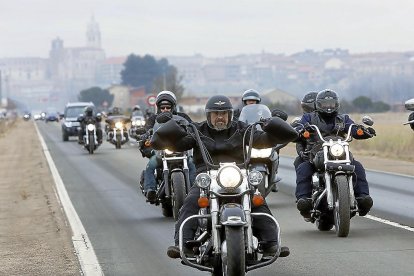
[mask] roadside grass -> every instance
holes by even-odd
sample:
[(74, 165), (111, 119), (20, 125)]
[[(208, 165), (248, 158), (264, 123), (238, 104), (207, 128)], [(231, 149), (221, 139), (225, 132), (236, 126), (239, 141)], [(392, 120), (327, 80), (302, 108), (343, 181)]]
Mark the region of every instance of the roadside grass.
[[(375, 156), (394, 159), (410, 161), (414, 161), (414, 133), (409, 126), (402, 124), (407, 121), (408, 113), (396, 113), (386, 112), (388, 113), (368, 114), (373, 118), (374, 122), (373, 128), (376, 130), (377, 136), (367, 140), (354, 140), (351, 146), (352, 151), (365, 156)], [(351, 114), (351, 118), (356, 122), (360, 122), (362, 115)]]

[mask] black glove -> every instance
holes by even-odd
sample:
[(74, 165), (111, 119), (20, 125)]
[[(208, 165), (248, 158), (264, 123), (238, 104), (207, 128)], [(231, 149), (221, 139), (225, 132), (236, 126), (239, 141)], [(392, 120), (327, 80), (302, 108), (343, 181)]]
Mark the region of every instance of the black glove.
[(159, 123), (165, 123), (172, 119), (173, 118), (173, 114), (170, 112), (163, 112), (159, 114), (156, 117), (156, 121)]
[(372, 136), (376, 136), (376, 131), (371, 127), (369, 127), (366, 129), (368, 133)]
[(288, 119), (288, 115), (287, 113), (283, 111), (278, 109), (273, 109), (271, 113), (272, 117), (278, 117), (285, 121)]

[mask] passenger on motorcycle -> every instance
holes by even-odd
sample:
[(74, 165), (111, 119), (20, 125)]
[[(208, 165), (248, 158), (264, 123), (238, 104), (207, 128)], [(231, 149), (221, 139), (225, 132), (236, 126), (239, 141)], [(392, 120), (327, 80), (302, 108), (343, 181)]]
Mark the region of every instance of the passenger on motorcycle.
[[(200, 134), (202, 140), (211, 158), (215, 164), (222, 162), (233, 162), (240, 163), (244, 160), (243, 151), (243, 136), (247, 130), (248, 125), (242, 122), (233, 120), (233, 107), (228, 97), (217, 95), (210, 98), (205, 106), (206, 118), (208, 120), (195, 124)], [(298, 137), (296, 131), (288, 124), (277, 118), (270, 118), (263, 127), (264, 131), (256, 131), (254, 134), (254, 146), (260, 148), (271, 147), (279, 143), (286, 143), (294, 140)], [(162, 141), (154, 141), (154, 147), (157, 147), (157, 142), (161, 144), (168, 143), (180, 150), (194, 149), (194, 160), (198, 173), (205, 172), (206, 168), (199, 147), (196, 146), (196, 141), (191, 133), (185, 133), (179, 140), (176, 134), (184, 130), (176, 123), (176, 129), (171, 130), (171, 134), (167, 135)], [(180, 251), (178, 247), (179, 239), (178, 233), (180, 227), (184, 220), (190, 216), (198, 213), (199, 207), (197, 202), (200, 195), (200, 189), (194, 185), (188, 194), (180, 211), (179, 217), (175, 226), (175, 246), (170, 246), (167, 251), (167, 255), (172, 258), (180, 258)], [(268, 246), (264, 249), (267, 254), (272, 254), (276, 251), (275, 241), (277, 237), (276, 232), (276, 227), (270, 218), (263, 217), (259, 217), (254, 219), (253, 233), (261, 241), (267, 242)], [(188, 241), (194, 239), (194, 232), (197, 227), (197, 223), (194, 219), (194, 223), (186, 223), (183, 230), (184, 244)], [(260, 212), (271, 214), (270, 210), (266, 204), (258, 207), (252, 207), (252, 212)], [(283, 246), (280, 258), (289, 255), (289, 249)], [(175, 136), (174, 141), (167, 141), (171, 136)]]
[[(178, 115), (184, 118), (189, 122), (193, 122), (187, 114), (181, 112), (177, 112), (176, 109), (177, 103), (175, 94), (169, 91), (162, 91), (157, 94), (156, 101), (157, 113), (149, 117), (146, 125), (147, 133), (141, 136), (143, 141), (147, 140), (150, 135), (149, 132), (154, 126), (157, 115), (164, 113), (170, 113)], [(144, 157), (150, 158), (145, 170), (144, 185), (144, 192), (149, 202), (153, 203), (156, 199), (156, 181), (155, 177), (154, 172), (157, 168), (162, 166), (161, 160), (157, 157), (154, 150), (149, 146), (145, 146), (145, 143), (143, 143), (140, 149)], [(194, 182), (196, 176), (196, 172), (194, 164), (191, 157), (189, 156), (188, 161), (190, 184)]]
[(79, 119), (81, 130), (78, 135), (78, 142), (79, 144), (83, 144), (83, 136), (85, 135), (85, 131), (86, 127), (89, 123), (91, 123), (95, 124), (96, 130), (97, 140), (100, 145), (102, 142), (102, 135), (101, 120), (102, 120), (101, 116), (94, 116), (93, 113), (94, 111), (92, 106), (86, 106), (84, 110), (83, 117), (82, 115)]
[[(317, 92), (311, 91), (313, 92), (308, 92), (303, 98), (301, 101), (301, 106), (303, 113), (303, 114), (308, 113), (315, 111), (315, 102), (318, 92)], [(308, 160), (309, 158), (303, 155), (305, 155), (306, 141), (301, 141), (296, 143), (296, 150), (298, 155), (294, 161), (294, 165), (295, 169), (302, 163)], [(295, 127), (294, 123), (292, 126)]]
[[(303, 125), (310, 124), (317, 125), (324, 137), (332, 135), (346, 136), (349, 126), (355, 122), (346, 114), (342, 114), (338, 113), (339, 105), (339, 100), (336, 92), (329, 90), (322, 90), (317, 95), (315, 102), (315, 111), (310, 113), (305, 113), (302, 117), (299, 123)], [(313, 135), (306, 143), (305, 151), (301, 154), (302, 158), (306, 161), (298, 165), (296, 169), (296, 188), (297, 208), (304, 218), (310, 218), (312, 206), (311, 194), (312, 190), (312, 176), (315, 171), (312, 161), (313, 157), (312, 150), (315, 150), (316, 146), (316, 135)], [(354, 189), (360, 216), (365, 216), (370, 210), (373, 204), (373, 201), (369, 194), (369, 189), (364, 168), (361, 163), (354, 159), (352, 163), (355, 167), (355, 173), (353, 179), (356, 184)], [(375, 131), (372, 127), (364, 128), (364, 134), (360, 136), (357, 135), (357, 127), (355, 126), (351, 131), (352, 137), (356, 139), (367, 139), (375, 136)], [(299, 138), (299, 143), (303, 142)]]

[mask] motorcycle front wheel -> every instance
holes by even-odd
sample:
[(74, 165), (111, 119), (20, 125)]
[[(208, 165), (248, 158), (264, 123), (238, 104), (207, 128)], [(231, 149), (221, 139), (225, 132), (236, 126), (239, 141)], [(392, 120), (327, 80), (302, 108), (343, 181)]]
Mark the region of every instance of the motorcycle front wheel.
[(89, 136), (89, 146), (88, 150), (90, 154), (93, 154), (94, 153), (95, 143), (94, 144), (95, 140), (94, 137), (91, 133)]
[(179, 211), (181, 208), (184, 202), (185, 196), (186, 198), (185, 179), (184, 174), (181, 172), (173, 172), (171, 175), (172, 198), (172, 206), (173, 216), (176, 221), (178, 219)]
[(334, 198), (334, 215), (335, 227), (336, 233), (338, 237), (347, 237), (349, 233), (350, 225), (350, 199), (348, 183), (348, 178), (344, 175), (337, 175), (334, 180), (333, 194)]
[(245, 276), (245, 251), (244, 228), (241, 226), (237, 227), (233, 226), (225, 226), (225, 235), (227, 247), (227, 261), (222, 260), (223, 270), (223, 274), (227, 276)]

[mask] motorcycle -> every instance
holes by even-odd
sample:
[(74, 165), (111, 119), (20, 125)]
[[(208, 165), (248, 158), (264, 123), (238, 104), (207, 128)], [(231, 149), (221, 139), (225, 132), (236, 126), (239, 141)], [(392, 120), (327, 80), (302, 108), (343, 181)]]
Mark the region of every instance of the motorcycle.
[[(352, 140), (351, 131), (354, 126), (357, 127), (357, 135), (364, 135), (364, 125), (351, 124), (345, 138), (338, 136), (331, 136), (323, 137), (319, 129), (316, 125), (310, 125), (302, 126), (304, 130), (302, 135), (305, 139), (309, 139), (311, 132), (316, 134), (319, 140), (317, 146), (312, 149), (311, 155), (311, 159), (316, 171), (312, 179), (313, 184), (312, 193), (312, 206), (311, 217), (308, 221), (315, 224), (320, 231), (328, 231), (335, 227), (337, 237), (347, 237), (350, 230), (350, 219), (359, 211), (354, 192), (354, 184), (352, 178), (354, 172), (355, 166), (351, 164), (353, 157), (350, 151), (349, 145)], [(365, 125), (372, 126), (373, 122), (370, 117), (364, 116), (362, 121)]]
[[(84, 125), (85, 123), (85, 132), (83, 136), (83, 147), (90, 153), (88, 154), (93, 154), (94, 152), (100, 144), (98, 142), (96, 129), (96, 125), (97, 121), (93, 118), (91, 118), (85, 119), (83, 115), (82, 115), (78, 117), (77, 122), (81, 122), (85, 120)], [(80, 126), (78, 131), (82, 131)], [(97, 116), (100, 116), (99, 112)]]
[[(277, 183), (281, 181), (281, 178), (277, 175), (279, 163), (279, 150), (287, 144), (282, 144), (272, 148), (258, 149), (252, 147), (249, 166), (249, 170), (256, 170), (262, 173), (261, 182), (258, 187), (260, 193), (266, 197), (272, 190), (277, 191), (276, 188)], [(242, 109), (238, 120), (251, 125), (264, 119), (270, 118), (272, 117), (270, 109), (266, 105), (260, 104), (254, 104), (250, 105), (245, 105)], [(256, 127), (260, 129), (260, 124)]]
[[(176, 152), (167, 149), (155, 151), (158, 160), (161, 160), (162, 164), (162, 168), (158, 169), (154, 172), (157, 183), (156, 192), (156, 198), (155, 205), (161, 205), (163, 215), (166, 217), (172, 217), (177, 221), (180, 208), (182, 207), (184, 200), (191, 186), (189, 177), (188, 158), (190, 154), (190, 151)], [(143, 171), (140, 180), (140, 187), (143, 194), (144, 192), (144, 182), (145, 180), (144, 175), (145, 171)], [(153, 130), (155, 132), (160, 127), (160, 123), (155, 123)], [(177, 115), (174, 115), (174, 119), (181, 120), (185, 119)], [(148, 137), (147, 142), (146, 146), (150, 146), (150, 137)]]
[(131, 127), (129, 130), (129, 134), (130, 136), (138, 141), (139, 140), (139, 136), (145, 133), (146, 132), (145, 125), (146, 124), (145, 120), (143, 116), (134, 116), (132, 117), (131, 118)]
[(130, 119), (123, 116), (114, 116), (109, 118), (106, 120), (107, 126), (106, 124), (107, 141), (111, 143), (112, 144), (114, 144), (116, 149), (121, 149), (122, 145), (128, 142), (129, 140), (128, 132), (126, 126)]
[[(271, 215), (264, 213), (251, 213), (251, 203), (255, 206), (261, 206), (265, 201), (258, 188), (261, 182), (261, 172), (248, 167), (250, 157), (252, 150), (254, 127), (252, 129), (245, 162), (241, 164), (229, 163), (212, 164), (207, 157), (208, 153), (203, 150), (204, 146), (196, 127), (190, 124), (187, 130), (191, 130), (194, 134), (208, 170), (197, 175), (195, 183), (200, 190), (200, 196), (198, 200), (199, 214), (188, 217), (183, 222), (179, 230), (179, 245), (182, 263), (202, 271), (207, 271), (215, 275), (245, 275), (246, 272), (269, 265), (279, 257), (281, 250), (280, 229), (277, 220)], [(275, 223), (277, 229), (276, 254), (264, 257), (262, 249), (263, 243), (259, 243), (252, 231), (252, 218), (264, 216), (270, 219)], [(183, 227), (194, 220), (198, 221), (195, 239), (186, 243), (186, 248), (193, 247), (194, 257), (184, 251), (183, 232)], [(253, 126), (261, 123), (256, 121)]]

